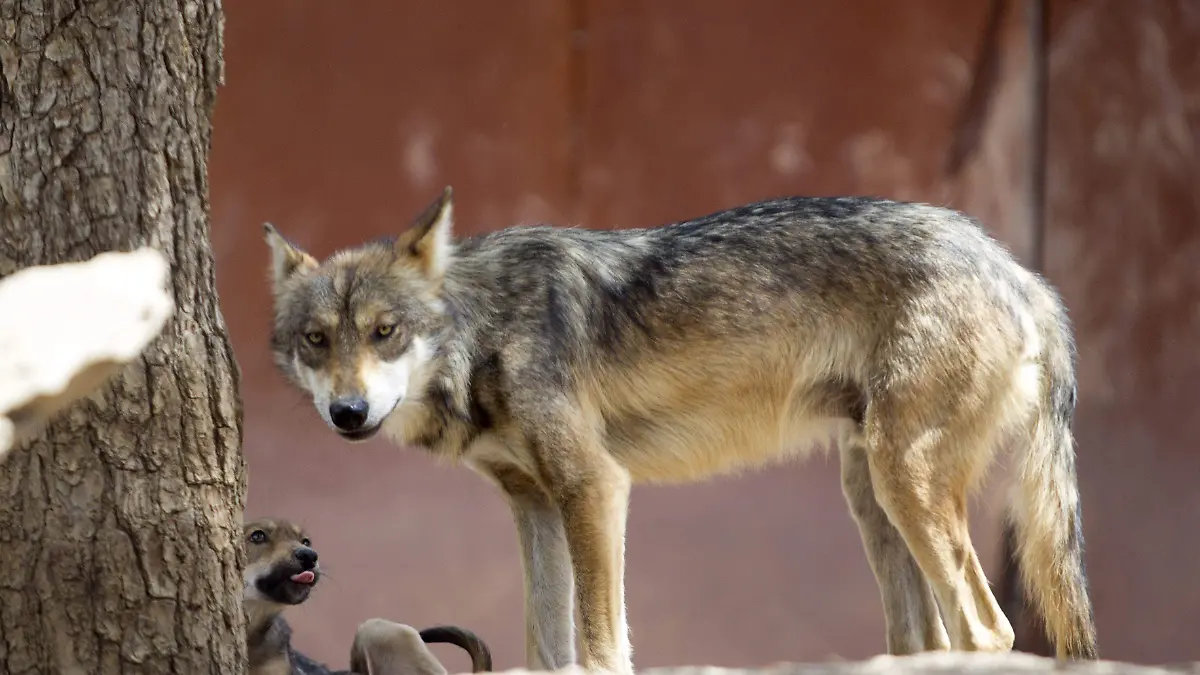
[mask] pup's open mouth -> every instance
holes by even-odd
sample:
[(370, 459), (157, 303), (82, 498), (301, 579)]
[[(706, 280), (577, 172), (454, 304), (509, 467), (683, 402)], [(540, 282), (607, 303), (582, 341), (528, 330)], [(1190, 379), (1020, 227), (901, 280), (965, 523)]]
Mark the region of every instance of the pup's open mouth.
[(288, 560), (274, 567), (268, 575), (259, 578), (255, 583), (256, 588), (266, 597), (282, 604), (295, 605), (305, 601), (319, 580), (320, 576), (319, 569), (307, 570), (298, 570), (298, 566)]
[(307, 570), (291, 576), (290, 580), (295, 583), (305, 585), (310, 585), (314, 583), (316, 579), (315, 573), (311, 570)]
[(379, 431), (381, 424), (376, 426), (353, 431), (336, 430), (339, 435), (344, 438), (353, 442), (359, 442), (367, 440), (373, 437)]

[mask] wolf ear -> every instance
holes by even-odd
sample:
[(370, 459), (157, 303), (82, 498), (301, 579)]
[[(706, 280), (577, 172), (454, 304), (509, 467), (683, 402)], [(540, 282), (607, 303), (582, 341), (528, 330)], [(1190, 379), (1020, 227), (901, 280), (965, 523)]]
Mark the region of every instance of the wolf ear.
[(272, 257), (272, 281), (277, 292), (283, 283), (295, 273), (315, 269), (318, 265), (317, 261), (311, 256), (302, 250), (294, 246), (283, 237), (271, 223), (264, 223), (263, 227), (265, 236), (265, 240), (271, 249)]
[(413, 225), (396, 240), (395, 249), (397, 255), (414, 259), (427, 277), (432, 280), (440, 279), (444, 273), (449, 261), (453, 215), (452, 188), (447, 186), (439, 198), (429, 205), (415, 220)]

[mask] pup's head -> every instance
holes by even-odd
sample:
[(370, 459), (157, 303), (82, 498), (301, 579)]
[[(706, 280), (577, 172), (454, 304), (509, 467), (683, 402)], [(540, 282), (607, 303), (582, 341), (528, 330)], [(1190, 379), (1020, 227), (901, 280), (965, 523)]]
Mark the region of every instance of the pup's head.
[(339, 252), (321, 263), (289, 242), (270, 223), (264, 226), (267, 242), (271, 248), (275, 317), (271, 343), (277, 365), (292, 382), (309, 393), (320, 415), (333, 430), (353, 442), (373, 437), (387, 416), (407, 399), (418, 397), (429, 381), (435, 338), (445, 318), (440, 298), (441, 282), (451, 254), (452, 201), (450, 187), (417, 218), (412, 226), (393, 241), (374, 242)]
[(304, 602), (322, 574), (317, 561), (318, 556), (305, 532), (297, 525), (281, 520), (262, 519), (246, 522), (243, 526), (243, 542), (246, 552), (246, 565), (244, 575), (244, 600), (275, 606), (294, 605)]

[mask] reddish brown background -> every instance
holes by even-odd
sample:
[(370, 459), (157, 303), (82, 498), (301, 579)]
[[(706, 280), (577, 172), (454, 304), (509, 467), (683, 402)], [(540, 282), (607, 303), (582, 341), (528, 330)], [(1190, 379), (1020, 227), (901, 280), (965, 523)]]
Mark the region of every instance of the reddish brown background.
[[(944, 177), (944, 161), (978, 48), (987, 3), (940, 0), (885, 2), (534, 0), (447, 2), (258, 0), (227, 3), (227, 85), (220, 94), (211, 167), (213, 228), (222, 303), (243, 372), (250, 485), (248, 517), (280, 514), (308, 524), (329, 575), (310, 602), (290, 615), (300, 647), (342, 666), (355, 625), (377, 615), (420, 626), (446, 620), (474, 628), (492, 644), (498, 669), (522, 664), (520, 574), (513, 527), (500, 497), (467, 470), (438, 468), (424, 455), (379, 441), (351, 447), (323, 427), (307, 399), (287, 388), (272, 367), (265, 342), (270, 317), (260, 225), (266, 219), (318, 255), (399, 229), (448, 182), (456, 188), (459, 233), (468, 234), (533, 220), (610, 227), (651, 225), (783, 193), (868, 193), (949, 204), (979, 216), (1023, 257), (1035, 237), (1025, 210), (1027, 67), (1021, 2), (1008, 12), (1000, 78), (978, 151), (958, 178)], [(1045, 239), (1047, 272), (1063, 291), (1079, 331), (1081, 386), (1077, 427), (1091, 575), (1104, 656), (1153, 662), (1200, 658), (1200, 583), (1195, 579), (1200, 550), (1200, 423), (1192, 416), (1200, 390), (1200, 47), (1200, 4), (1190, 0), (1054, 0), (1051, 19), (1049, 205)], [(883, 650), (883, 622), (876, 589), (842, 499), (834, 461), (817, 458), (806, 465), (688, 487), (635, 489), (631, 511), (628, 591), (636, 664), (746, 664), (873, 655)], [(994, 571), (1002, 471), (975, 508), (975, 543)], [(453, 669), (467, 665), (459, 654), (438, 648)]]

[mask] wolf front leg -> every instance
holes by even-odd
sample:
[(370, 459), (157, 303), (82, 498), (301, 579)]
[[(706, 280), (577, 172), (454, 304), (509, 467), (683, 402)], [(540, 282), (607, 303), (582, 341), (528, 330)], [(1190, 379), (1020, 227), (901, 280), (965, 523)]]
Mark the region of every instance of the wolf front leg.
[(633, 675), (632, 653), (626, 616), (624, 595), (625, 535), (631, 480), (627, 471), (605, 452), (588, 450), (576, 455), (570, 454), (571, 466), (564, 468), (554, 489), (564, 521), (567, 541), (573, 568), (576, 600), (581, 624), (581, 665), (587, 669), (605, 670)]
[(519, 539), (524, 580), (526, 632), (526, 659), (529, 670), (555, 670), (575, 663), (573, 606), (573, 575), (562, 515), (557, 505), (534, 480), (517, 470), (506, 468), (489, 468), (488, 472), (502, 490), (512, 511)]

